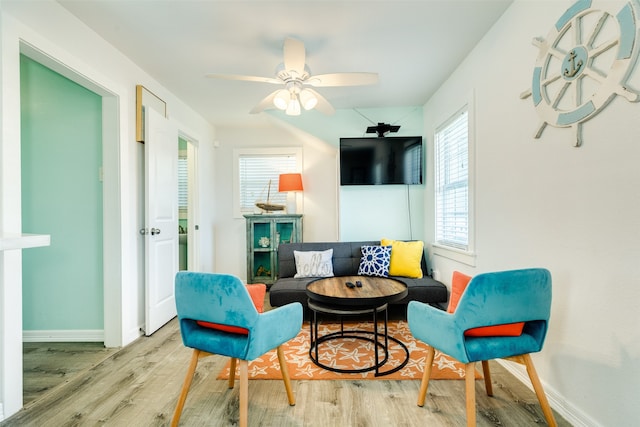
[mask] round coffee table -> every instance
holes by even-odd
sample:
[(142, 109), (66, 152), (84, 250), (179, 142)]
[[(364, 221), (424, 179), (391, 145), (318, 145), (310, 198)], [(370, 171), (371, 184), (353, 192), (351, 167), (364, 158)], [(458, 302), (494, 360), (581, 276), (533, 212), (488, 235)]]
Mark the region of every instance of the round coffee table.
[[(307, 285), (306, 292), (309, 298), (308, 305), (312, 312), (310, 323), (310, 345), (309, 356), (316, 365), (335, 372), (352, 373), (359, 373), (375, 370), (375, 376), (388, 375), (401, 369), (407, 364), (409, 357), (409, 352), (405, 344), (395, 338), (388, 335), (388, 304), (404, 299), (408, 293), (406, 285), (396, 280), (381, 277), (359, 276), (342, 276), (317, 279)], [(335, 368), (319, 361), (318, 348), (321, 343), (331, 340), (347, 338), (369, 341), (374, 344), (375, 363), (371, 366), (358, 369)], [(364, 314), (373, 314), (373, 331), (355, 330), (344, 331), (343, 316), (363, 315)], [(340, 331), (332, 333), (319, 337), (317, 313), (339, 316), (341, 323)], [(389, 358), (388, 344), (390, 340), (398, 344), (405, 352), (404, 360), (397, 366), (390, 370), (382, 372), (380, 368), (386, 364)], [(378, 330), (378, 314), (384, 314), (384, 333), (380, 341)], [(384, 351), (384, 357), (380, 361), (379, 350)], [(347, 286), (348, 282), (354, 286)]]

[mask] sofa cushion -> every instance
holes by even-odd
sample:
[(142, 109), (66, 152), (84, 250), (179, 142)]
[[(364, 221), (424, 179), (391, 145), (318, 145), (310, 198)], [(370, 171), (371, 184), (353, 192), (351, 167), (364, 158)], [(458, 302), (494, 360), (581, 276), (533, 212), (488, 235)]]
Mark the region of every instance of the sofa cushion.
[[(447, 301), (447, 288), (440, 282), (426, 276), (420, 279), (401, 277), (393, 277), (389, 276), (389, 278), (397, 280), (407, 285), (409, 295), (391, 305), (406, 305), (409, 301), (414, 300), (426, 303), (442, 303)], [(290, 278), (280, 278), (270, 287), (269, 292), (270, 304), (274, 307), (279, 307), (294, 302), (298, 302), (307, 308), (308, 297), (306, 293), (306, 286), (317, 278), (302, 278), (298, 279)]]
[(308, 297), (306, 293), (306, 286), (314, 280), (316, 280), (307, 278), (297, 279), (291, 277), (287, 278), (280, 278), (273, 284), (269, 290), (269, 295), (270, 305), (273, 307), (278, 307), (283, 306), (292, 302), (300, 302), (305, 308), (307, 305)]
[(333, 249), (333, 272), (335, 276), (357, 275), (360, 261), (362, 245), (379, 245), (380, 241), (365, 241), (361, 242), (302, 242), (283, 244), (278, 245), (278, 278), (294, 277), (296, 273), (294, 251), (323, 251), (329, 249)]
[(420, 279), (397, 276), (392, 276), (388, 276), (407, 285), (408, 291), (408, 295), (403, 299), (396, 302), (395, 304), (408, 304), (409, 301), (414, 300), (426, 303), (439, 303), (446, 302), (448, 295), (446, 286), (430, 277), (424, 276)]
[(361, 248), (362, 257), (361, 257), (358, 271), (358, 275), (388, 277), (389, 273), (391, 246), (379, 246), (363, 245)]
[(421, 241), (402, 241), (386, 239), (381, 239), (381, 245), (388, 245), (392, 246), (389, 274), (395, 276), (401, 276), (413, 278), (423, 278), (423, 272), (421, 268), (421, 261), (424, 254), (424, 243)]
[(294, 256), (296, 268), (296, 273), (293, 278), (316, 277), (334, 277), (332, 260), (333, 254), (333, 248), (322, 251), (294, 251)]
[[(278, 248), (278, 278), (269, 289), (270, 302), (273, 307), (278, 307), (293, 302), (299, 302), (306, 308), (308, 299), (306, 292), (306, 286), (318, 278), (294, 278), (296, 271), (295, 267), (294, 250), (301, 251), (320, 251), (333, 248), (333, 270), (335, 276), (352, 276), (357, 275), (360, 263), (362, 246), (379, 246), (381, 241), (361, 241), (359, 242), (303, 242), (280, 244)], [(388, 276), (407, 285), (408, 291), (407, 297), (391, 305), (405, 305), (411, 300), (434, 304), (447, 302), (448, 291), (444, 284), (435, 280), (427, 275), (428, 268), (426, 262), (426, 258), (423, 253), (420, 263), (423, 274), (423, 278), (414, 278), (394, 276)]]

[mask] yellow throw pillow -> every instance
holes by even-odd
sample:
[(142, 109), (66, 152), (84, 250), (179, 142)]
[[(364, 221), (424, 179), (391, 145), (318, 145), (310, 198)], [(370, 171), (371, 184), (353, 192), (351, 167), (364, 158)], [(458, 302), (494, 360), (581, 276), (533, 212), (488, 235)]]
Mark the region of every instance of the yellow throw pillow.
[(381, 239), (381, 246), (392, 246), (389, 272), (389, 276), (397, 276), (413, 278), (423, 278), (423, 273), (421, 267), (421, 260), (423, 255), (424, 245), (422, 241), (414, 241), (408, 242), (386, 239)]

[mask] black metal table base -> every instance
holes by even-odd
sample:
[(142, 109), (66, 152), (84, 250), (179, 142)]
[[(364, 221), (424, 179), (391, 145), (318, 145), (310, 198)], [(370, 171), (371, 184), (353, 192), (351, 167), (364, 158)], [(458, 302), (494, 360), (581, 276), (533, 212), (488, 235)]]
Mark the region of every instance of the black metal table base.
[[(344, 310), (334, 307), (326, 306), (309, 301), (309, 306), (312, 310), (313, 314), (310, 320), (310, 344), (309, 355), (314, 364), (324, 369), (341, 373), (362, 373), (376, 370), (374, 374), (377, 377), (391, 374), (400, 370), (409, 362), (409, 351), (405, 344), (399, 340), (388, 335), (388, 321), (387, 304), (372, 309), (356, 310)], [(374, 365), (356, 369), (338, 368), (319, 362), (319, 345), (325, 342), (339, 339), (354, 339), (374, 343)], [(344, 330), (344, 323), (343, 316), (349, 316), (373, 313), (373, 331), (359, 330)], [(330, 333), (321, 337), (318, 334), (318, 313), (336, 315), (340, 317), (341, 326), (340, 331)], [(389, 341), (392, 341), (400, 346), (404, 352), (404, 358), (398, 366), (386, 371), (379, 370), (389, 361)], [(379, 334), (378, 329), (378, 312), (384, 313), (384, 334)], [(384, 353), (384, 357), (380, 359), (380, 349)]]

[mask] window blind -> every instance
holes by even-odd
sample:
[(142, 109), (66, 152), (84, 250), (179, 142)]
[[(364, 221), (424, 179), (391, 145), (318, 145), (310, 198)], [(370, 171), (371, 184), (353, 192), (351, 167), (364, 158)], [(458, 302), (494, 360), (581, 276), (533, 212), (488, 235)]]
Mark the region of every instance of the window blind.
[(279, 174), (295, 172), (297, 165), (297, 160), (295, 156), (289, 155), (260, 155), (241, 155), (239, 158), (239, 176), (240, 208), (241, 212), (253, 212), (257, 201), (266, 201), (268, 195), (270, 203), (282, 204), (286, 204), (286, 193), (278, 193), (278, 184)]
[(186, 157), (178, 157), (178, 205), (180, 209), (184, 209), (188, 208), (188, 165)]
[(468, 249), (469, 241), (469, 179), (468, 168), (469, 164), (468, 147), (469, 136), (468, 121), (468, 112), (466, 108), (454, 116), (437, 131), (435, 136), (436, 164), (435, 178), (436, 206), (436, 241), (440, 244), (466, 250)]

